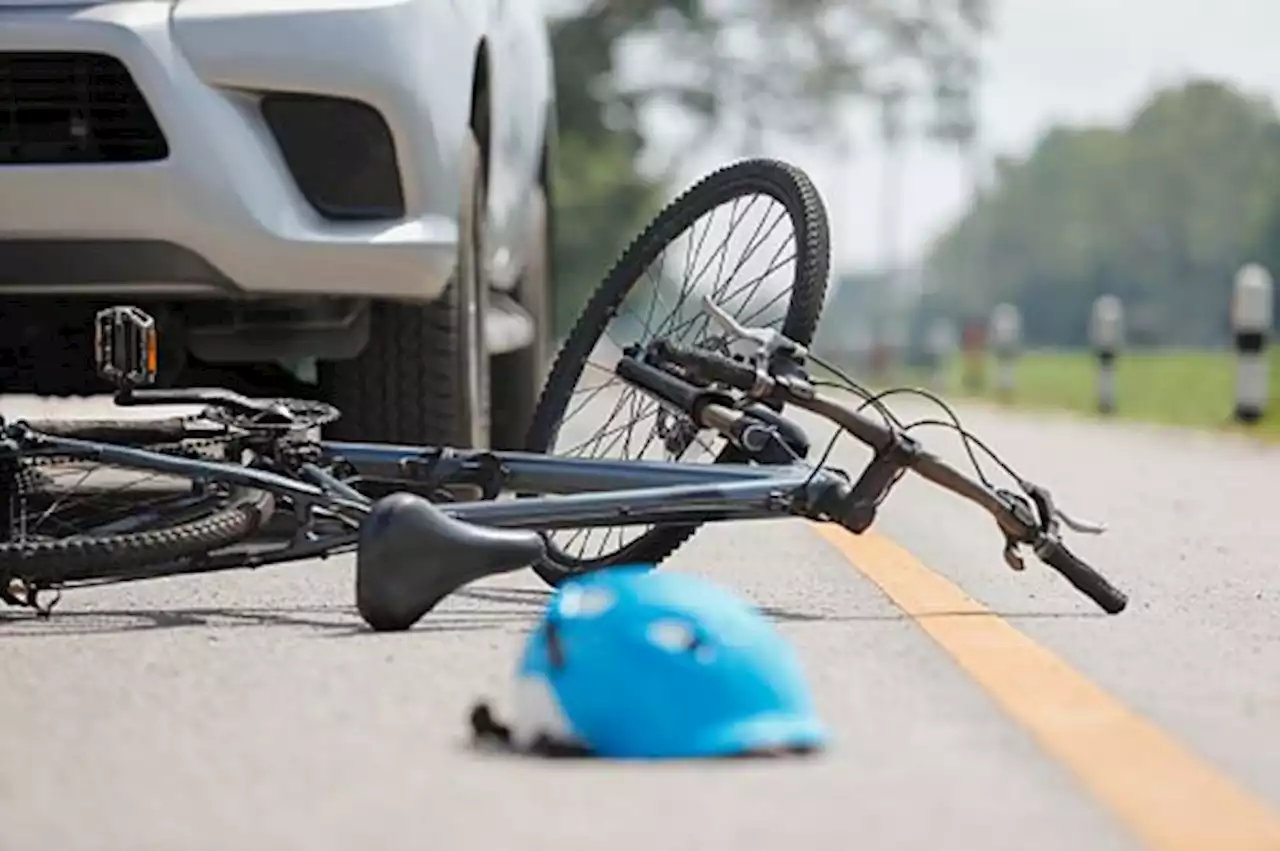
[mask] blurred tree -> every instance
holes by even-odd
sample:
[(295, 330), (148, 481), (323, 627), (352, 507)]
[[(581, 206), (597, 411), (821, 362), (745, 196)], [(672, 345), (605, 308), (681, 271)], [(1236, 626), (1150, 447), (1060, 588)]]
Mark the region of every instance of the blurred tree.
[[(589, 0), (551, 18), (559, 107), (560, 144), (555, 166), (554, 194), (557, 213), (557, 318), (562, 332), (618, 253), (670, 194), (666, 177), (643, 174), (638, 165), (646, 144), (645, 114), (676, 115), (689, 132), (690, 150), (714, 135), (728, 150), (761, 152), (770, 136), (795, 136), (846, 144), (844, 104), (859, 96), (871, 98), (890, 87), (906, 85), (932, 95), (939, 108), (931, 133), (943, 139), (966, 139), (973, 131), (966, 95), (974, 80), (973, 33), (987, 27), (987, 0), (740, 0), (732, 3), (703, 0)], [(642, 55), (641, 72), (624, 79), (619, 66), (624, 47)]]
[[(1096, 295), (1111, 291), (1125, 299), (1138, 339), (1184, 344), (1205, 344), (1224, 340), (1231, 275), (1241, 263), (1258, 255), (1266, 244), (1266, 229), (1273, 218), (1280, 234), (1280, 217), (1272, 212), (1280, 195), (1280, 124), (1270, 104), (1215, 81), (1199, 81), (1158, 93), (1142, 106), (1125, 129), (1056, 128), (1047, 133), (1026, 159), (1001, 163), (996, 187), (937, 241), (926, 263), (932, 298), (956, 315), (972, 315), (1003, 299), (1020, 304), (1028, 338), (1045, 344), (1072, 345), (1084, 342), (1087, 314)], [(976, 256), (987, 275), (980, 281), (966, 274)]]

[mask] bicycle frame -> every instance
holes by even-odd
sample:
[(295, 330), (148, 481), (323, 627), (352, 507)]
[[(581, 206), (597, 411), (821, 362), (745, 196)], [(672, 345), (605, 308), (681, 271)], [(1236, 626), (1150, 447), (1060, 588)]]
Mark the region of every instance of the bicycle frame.
[[(444, 468), (442, 479), (476, 464), (496, 464), (501, 470), (502, 490), (519, 494), (557, 494), (504, 501), (465, 502), (442, 506), (446, 512), (459, 519), (485, 525), (550, 529), (692, 521), (741, 520), (791, 513), (796, 506), (806, 504), (837, 482), (845, 482), (837, 474), (803, 465), (696, 464), (640, 460), (567, 459), (531, 453), (446, 450), (435, 463)], [(347, 461), (362, 474), (393, 479), (406, 461), (440, 450), (409, 447), (346, 443), (322, 443), (324, 450)]]
[[(1005, 541), (1004, 560), (1017, 570), (1023, 566), (1018, 549), (1025, 546), (1111, 615), (1124, 610), (1128, 598), (1060, 542), (1059, 520), (1078, 531), (1101, 532), (1102, 528), (1072, 520), (1055, 507), (1048, 490), (1019, 478), (1020, 495), (971, 478), (923, 449), (901, 431), (818, 394), (802, 368), (806, 349), (771, 330), (742, 327), (708, 298), (704, 306), (733, 337), (752, 340), (766, 361), (750, 361), (659, 340), (644, 349), (629, 347), (614, 371), (620, 378), (689, 417), (698, 427), (717, 430), (757, 463), (694, 463), (562, 458), (535, 453), (326, 441), (297, 443), (308, 426), (271, 401), (259, 402), (224, 391), (135, 391), (133, 387), (154, 381), (155, 325), (141, 312), (116, 308), (98, 314), (97, 353), (100, 374), (119, 378), (118, 405), (203, 402), (253, 418), (267, 413), (266, 429), (293, 422), (291, 433), (239, 429), (241, 462), (216, 461), (42, 432), (38, 426), (0, 423), (5, 452), (64, 455), (189, 479), (198, 487), (209, 480), (255, 490), (256, 506), (235, 507), (248, 536), (221, 549), (107, 577), (102, 573), (70, 584), (89, 584), (262, 565), (323, 557), (355, 547), (371, 573), (373, 618), (385, 629), (405, 628), (461, 584), (541, 560), (548, 553), (541, 531), (609, 526), (672, 524), (678, 526), (788, 516), (835, 522), (857, 534), (873, 523), (878, 505), (907, 469), (985, 509), (995, 519)], [(875, 451), (855, 482), (841, 470), (806, 465), (807, 441), (743, 407), (726, 387), (760, 403), (779, 402), (818, 414)], [(273, 509), (263, 492), (282, 499), (295, 520), (286, 545), (267, 551), (256, 546), (278, 535), (269, 527)], [(421, 497), (380, 501), (348, 483), (357, 479)], [(194, 437), (183, 419), (156, 426), (160, 442)], [(436, 500), (442, 490), (460, 486), (480, 489), (478, 501)], [(421, 582), (416, 599), (399, 600), (404, 578), (412, 572)], [(38, 579), (27, 583), (25, 604), (37, 609)], [(433, 571), (417, 571), (422, 555), (436, 556)], [(469, 523), (508, 530), (469, 531)], [(330, 414), (323, 410), (308, 422), (319, 424)], [(339, 530), (328, 533), (325, 521), (338, 521)]]
[[(428, 465), (434, 479), (445, 483), (464, 479), (477, 471), (491, 471), (500, 481), (500, 490), (524, 498), (443, 503), (441, 509), (459, 520), (491, 526), (555, 529), (754, 519), (793, 514), (817, 503), (834, 487), (847, 487), (847, 480), (836, 472), (803, 465), (696, 464), (641, 460), (569, 459), (524, 452), (480, 451), (439, 447), (320, 442), (321, 453), (331, 460), (346, 461), (360, 477), (401, 484), (410, 492), (425, 479), (405, 472), (415, 465)], [(234, 463), (170, 456), (142, 449), (62, 437), (40, 436), (38, 444), (43, 450), (61, 451), (120, 466), (199, 479), (206, 478), (263, 490), (289, 498), (301, 507), (316, 506), (366, 513), (373, 500), (313, 464), (304, 464), (300, 478)]]
[[(971, 479), (894, 430), (866, 418), (835, 401), (815, 396), (790, 400), (799, 407), (824, 416), (876, 451), (855, 482), (842, 471), (795, 462), (748, 465), (559, 458), (535, 453), (336, 442), (306, 444), (318, 454), (272, 456), (288, 444), (277, 444), (269, 455), (239, 463), (182, 457), (138, 448), (41, 433), (38, 429), (6, 429), (11, 446), (36, 453), (62, 454), (135, 469), (240, 485), (287, 498), (298, 523), (285, 546), (265, 550), (258, 546), (273, 535), (270, 531), (205, 555), (60, 584), (92, 585), (322, 558), (357, 547), (363, 558), (365, 527), (361, 518), (384, 507), (394, 514), (397, 503), (379, 503), (344, 481), (348, 474), (420, 495), (459, 485), (481, 487), (481, 500), (436, 503), (421, 501), (396, 542), (369, 558), (380, 570), (403, 571), (407, 560), (438, 554), (444, 574), (423, 574), (435, 584), (424, 591), (427, 606), (468, 581), (514, 568), (543, 544), (535, 531), (658, 524), (684, 525), (790, 516), (835, 522), (856, 533), (872, 523), (877, 505), (906, 469), (983, 507), (995, 518), (1005, 538), (1005, 561), (1021, 570), (1017, 547), (1029, 544), (1042, 560), (1110, 615), (1124, 611), (1128, 597), (1065, 547), (1058, 538), (1058, 519), (1084, 531), (1099, 531), (1059, 513), (1046, 489), (1022, 481), (1027, 500)], [(701, 406), (700, 424), (733, 430), (732, 412), (711, 398)], [(466, 524), (531, 530), (524, 535), (469, 537)], [(326, 516), (344, 525), (339, 531), (323, 533), (313, 521)], [(36, 601), (38, 585), (26, 589), (27, 605), (47, 613)], [(419, 534), (429, 549), (420, 555), (412, 535)], [(627, 370), (643, 384), (644, 366)], [(721, 367), (741, 371), (742, 365), (725, 359)], [(698, 390), (685, 400), (698, 410)], [(757, 376), (742, 374), (740, 384), (754, 383)], [(282, 461), (288, 475), (269, 468)], [(497, 500), (502, 493), (515, 493), (516, 500)], [(451, 529), (440, 521), (460, 521)]]

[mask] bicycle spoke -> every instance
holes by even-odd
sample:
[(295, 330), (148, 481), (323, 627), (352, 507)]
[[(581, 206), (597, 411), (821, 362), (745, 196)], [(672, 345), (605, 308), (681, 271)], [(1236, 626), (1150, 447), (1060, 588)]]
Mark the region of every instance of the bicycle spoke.
[[(612, 360), (629, 345), (643, 346), (660, 337), (687, 344), (722, 346), (710, 332), (710, 318), (701, 308), (704, 292), (734, 316), (765, 314), (787, 294), (797, 257), (795, 233), (783, 229), (790, 221), (788, 208), (768, 194), (737, 196), (703, 213), (650, 260), (601, 333), (593, 352), (556, 426), (551, 452), (565, 457), (679, 461), (689, 463), (713, 463), (725, 449), (725, 439), (716, 432), (696, 427), (687, 416), (672, 410), (620, 379), (600, 362)], [(548, 536), (559, 555), (581, 564), (613, 556), (656, 527), (650, 523), (643, 526), (609, 526), (557, 531)], [(592, 427), (583, 431), (570, 424), (588, 416)], [(607, 380), (587, 379), (588, 371), (607, 374)], [(786, 280), (777, 296), (771, 281)]]

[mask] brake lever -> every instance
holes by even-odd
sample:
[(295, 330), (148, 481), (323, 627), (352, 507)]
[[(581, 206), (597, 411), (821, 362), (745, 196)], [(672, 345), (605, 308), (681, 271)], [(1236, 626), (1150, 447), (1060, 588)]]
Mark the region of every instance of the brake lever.
[(1058, 537), (1058, 521), (1076, 531), (1097, 534), (1104, 531), (1103, 527), (1090, 524), (1071, 518), (1055, 507), (1051, 496), (1047, 489), (1025, 480), (1019, 480), (1018, 484), (1026, 496), (998, 488), (995, 493), (1002, 500), (1013, 515), (1017, 523), (1024, 527), (1038, 528), (1038, 541), (1030, 541), (1023, 537), (1024, 533), (1018, 533), (1002, 524), (1005, 540), (1003, 555), (1005, 563), (1013, 570), (1019, 572), (1025, 570), (1025, 564), (1018, 550), (1021, 545), (1034, 543), (1037, 550), (1047, 541), (1056, 541)]
[[(763, 399), (771, 393), (775, 384), (783, 386), (794, 396), (804, 399), (812, 399), (816, 393), (807, 375), (799, 365), (810, 354), (805, 346), (779, 332), (769, 328), (756, 328), (744, 326), (722, 308), (709, 296), (702, 296), (703, 307), (730, 338), (749, 340), (755, 344), (757, 351), (748, 357), (756, 373), (756, 385), (748, 395), (754, 399)], [(775, 372), (774, 356), (780, 350), (788, 356), (783, 362), (783, 373)], [(785, 369), (787, 363), (793, 365), (795, 369)]]
[(1054, 508), (1055, 516), (1066, 526), (1077, 533), (1097, 535), (1104, 533), (1108, 528), (1102, 524), (1097, 524), (1072, 518), (1060, 509)]
[(1057, 521), (1061, 521), (1063, 525), (1077, 533), (1098, 535), (1106, 531), (1106, 526), (1073, 518), (1055, 505), (1047, 489), (1026, 481), (1020, 481), (1020, 486), (1035, 503), (1041, 519), (1041, 529), (1047, 534), (1056, 534)]
[(703, 295), (702, 306), (726, 332), (738, 338), (754, 342), (763, 352), (766, 362), (778, 349), (790, 349), (800, 358), (806, 357), (808, 352), (807, 348), (777, 331), (770, 328), (756, 328), (744, 326), (722, 308), (708, 295)]

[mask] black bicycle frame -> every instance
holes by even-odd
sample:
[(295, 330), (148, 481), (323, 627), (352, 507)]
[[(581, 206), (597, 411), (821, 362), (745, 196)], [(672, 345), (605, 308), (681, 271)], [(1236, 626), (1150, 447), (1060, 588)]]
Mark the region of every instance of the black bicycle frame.
[(497, 465), (503, 491), (521, 494), (555, 494), (508, 500), (465, 502), (442, 506), (447, 512), (461, 520), (485, 525), (549, 529), (760, 518), (793, 512), (799, 505), (810, 504), (834, 485), (846, 483), (839, 475), (803, 465), (769, 466), (561, 458), (532, 453), (424, 449), (420, 447), (346, 443), (322, 443), (323, 450), (350, 463), (361, 475), (385, 479), (403, 479), (405, 465), (428, 455), (439, 478), (447, 480), (479, 465)]
[[(517, 499), (444, 503), (440, 508), (459, 519), (483, 525), (553, 529), (750, 519), (805, 512), (805, 507), (822, 503), (833, 488), (848, 490), (848, 480), (838, 473), (802, 465), (695, 464), (645, 460), (571, 459), (528, 453), (355, 443), (321, 442), (323, 456), (349, 464), (361, 478), (403, 483), (410, 492), (423, 484), (425, 474), (443, 483), (464, 479), (475, 470), (487, 470), (500, 479), (500, 491), (522, 495)], [(300, 504), (342, 508), (362, 512), (371, 506), (370, 499), (315, 465), (304, 465), (302, 479), (242, 464), (167, 455), (142, 449), (53, 436), (40, 436), (37, 446), (46, 451), (61, 451), (114, 465), (254, 487), (287, 497)]]

